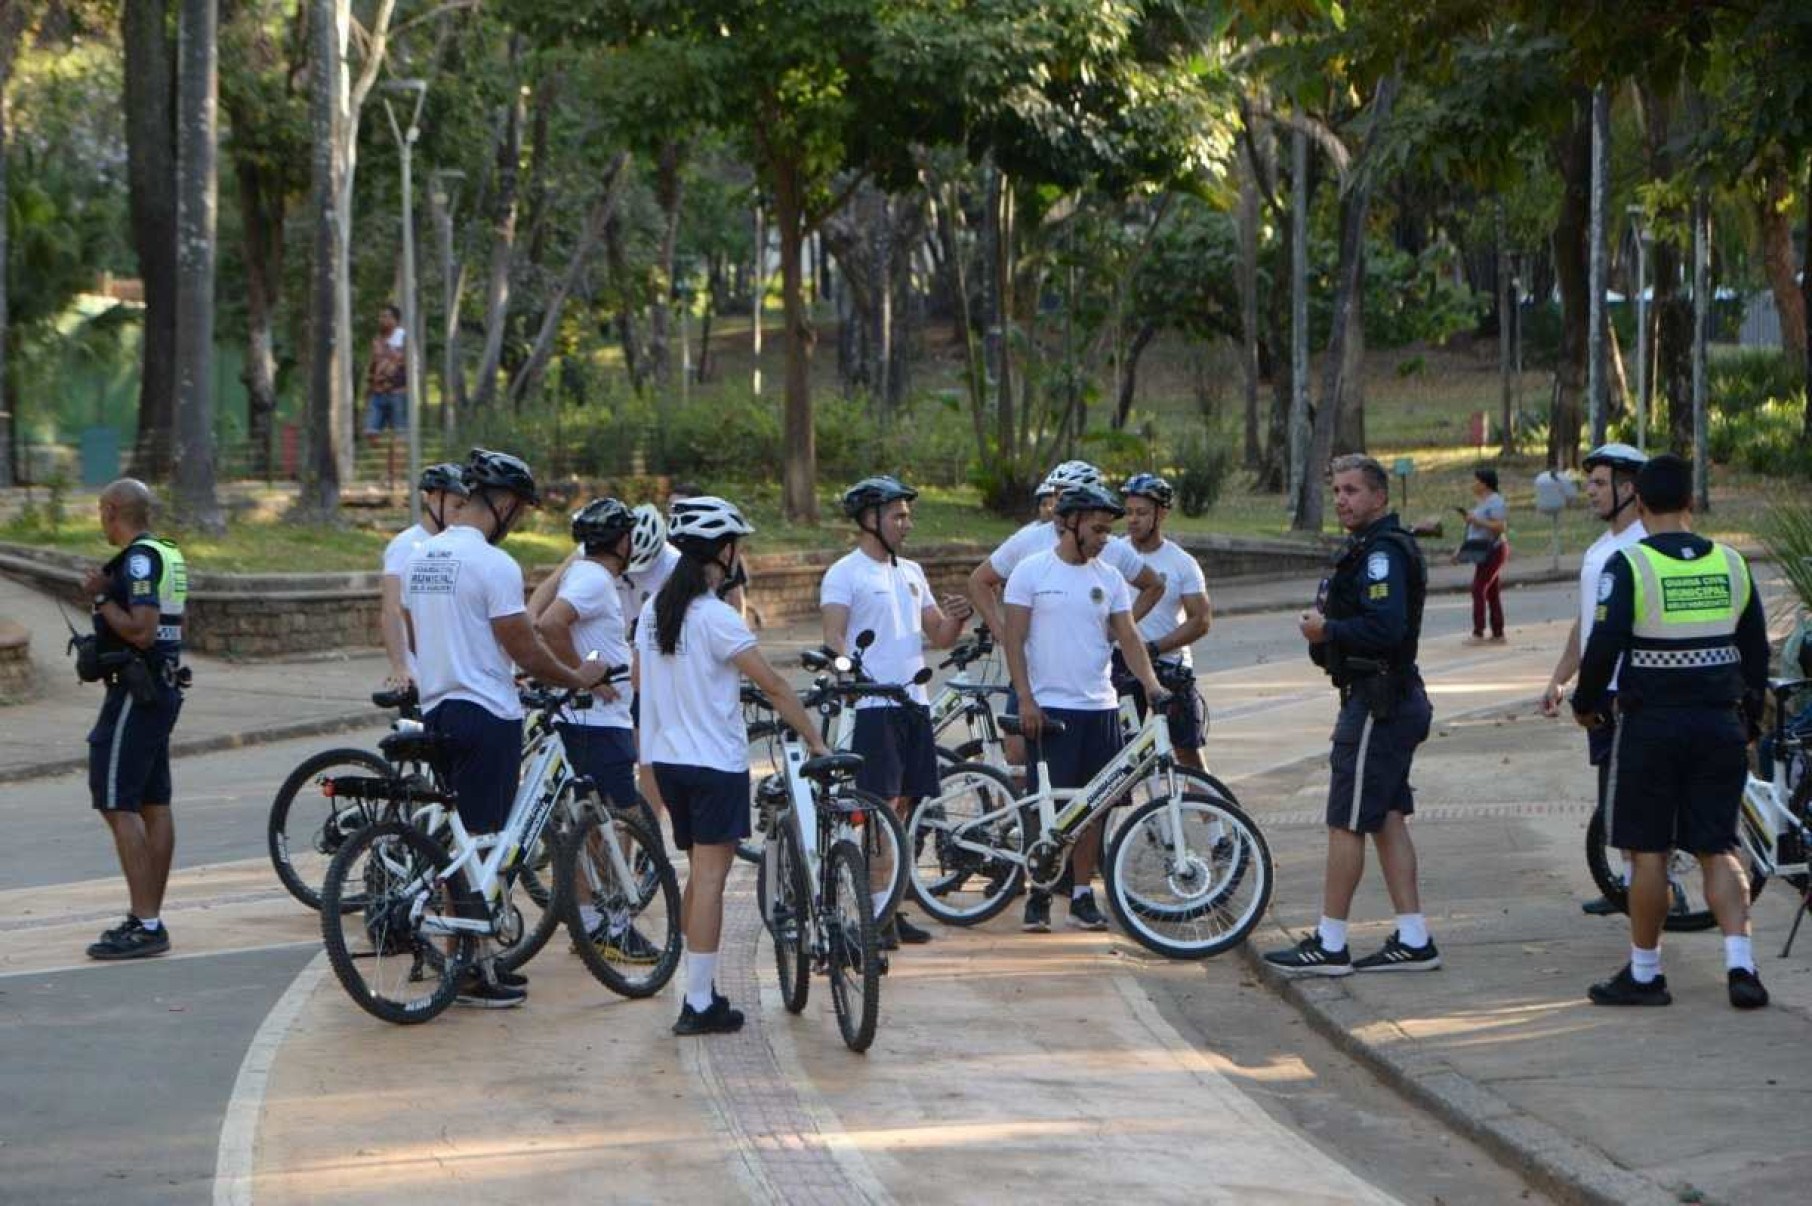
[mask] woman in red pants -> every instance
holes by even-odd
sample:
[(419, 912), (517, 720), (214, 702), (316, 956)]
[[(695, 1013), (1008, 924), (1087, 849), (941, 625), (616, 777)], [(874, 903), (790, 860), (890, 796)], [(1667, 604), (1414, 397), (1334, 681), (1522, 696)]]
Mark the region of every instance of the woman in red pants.
[[(1498, 476), (1494, 469), (1481, 467), (1475, 470), (1472, 487), (1475, 503), (1471, 509), (1460, 507), (1467, 524), (1462, 551), (1463, 559), (1476, 561), (1472, 587), (1472, 633), (1467, 644), (1501, 643), (1505, 641), (1505, 623), (1501, 597), (1502, 572), (1509, 554), (1507, 537), (1507, 505), (1498, 490)], [(1489, 617), (1489, 637), (1485, 632)]]

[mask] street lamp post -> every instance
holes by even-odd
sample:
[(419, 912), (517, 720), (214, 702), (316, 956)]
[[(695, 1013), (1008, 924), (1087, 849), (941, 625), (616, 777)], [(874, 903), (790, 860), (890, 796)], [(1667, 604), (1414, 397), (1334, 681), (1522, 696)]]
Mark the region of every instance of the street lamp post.
[(1638, 448), (1646, 454), (1647, 425), (1650, 401), (1649, 360), (1649, 335), (1646, 266), (1647, 249), (1651, 234), (1644, 221), (1644, 211), (1640, 205), (1630, 205), (1627, 209), (1636, 236), (1637, 270), (1636, 300), (1638, 316), (1637, 347), (1638, 366), (1637, 413)]
[(412, 200), (412, 150), (419, 136), (419, 122), (427, 88), (427, 81), (419, 79), (390, 80), (383, 86), (386, 93), (413, 100), (406, 127), (400, 126), (389, 94), (385, 98), (385, 110), (399, 149), (401, 180), (401, 218), (403, 249), (403, 304), (405, 329), (404, 344), (408, 397), (407, 405), (408, 489), (412, 522), (419, 524), (421, 516), (420, 491), (415, 488), (421, 474), (421, 440), (420, 431), (422, 376), (417, 349), (420, 333), (416, 288), (416, 273)]

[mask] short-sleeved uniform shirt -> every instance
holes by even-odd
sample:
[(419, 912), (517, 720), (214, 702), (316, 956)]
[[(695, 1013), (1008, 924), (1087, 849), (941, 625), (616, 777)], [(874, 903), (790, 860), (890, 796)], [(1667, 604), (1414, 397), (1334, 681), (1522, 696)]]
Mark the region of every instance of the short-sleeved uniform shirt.
[[(1195, 557), (1173, 541), (1164, 538), (1156, 550), (1149, 553), (1141, 552), (1127, 537), (1116, 537), (1109, 545), (1123, 544), (1141, 559), (1143, 563), (1164, 578), (1164, 593), (1153, 607), (1137, 624), (1141, 636), (1148, 641), (1159, 641), (1170, 635), (1185, 622), (1187, 616), (1182, 604), (1184, 595), (1206, 595), (1205, 575)], [(1187, 667), (1193, 665), (1192, 650), (1186, 646), (1166, 654), (1166, 658), (1177, 658)]]
[(736, 772), (747, 772), (747, 741), (740, 700), (740, 674), (732, 659), (756, 645), (756, 638), (733, 607), (707, 594), (689, 604), (674, 654), (662, 654), (658, 644), (653, 600), (645, 604), (639, 618), (634, 643), (639, 665), (641, 723), (640, 762)]
[(633, 627), (644, 605), (657, 594), (671, 575), (682, 554), (671, 544), (665, 544), (652, 565), (642, 571), (616, 576), (616, 588), (619, 594), (620, 611), (626, 630)]
[(1108, 621), (1113, 614), (1131, 611), (1131, 594), (1124, 575), (1098, 558), (1081, 565), (1072, 565), (1050, 551), (1026, 558), (1013, 571), (1006, 584), (1005, 603), (1032, 611), (1026, 649), (1027, 675), (1038, 707), (1089, 711), (1116, 710), (1118, 697), (1111, 678), (1112, 640)]
[[(1055, 522), (1042, 521), (1026, 525), (1012, 535), (989, 556), (989, 565), (1004, 579), (1009, 578), (1021, 562), (1034, 555), (1054, 551), (1058, 546), (1061, 534)], [(1097, 560), (1118, 571), (1128, 583), (1135, 580), (1144, 569), (1145, 563), (1130, 545), (1120, 540), (1110, 540)]]
[[(430, 534), (421, 524), (414, 524), (391, 539), (384, 550), (382, 561), (382, 576), (403, 580), (407, 565), (423, 543), (430, 539)], [(412, 678), (416, 670), (414, 649), (404, 650), (405, 664)]]
[(523, 714), (509, 659), (495, 638), (491, 622), (526, 611), (521, 568), (509, 555), (488, 544), (478, 529), (457, 524), (423, 542), (405, 568), (403, 599), (415, 632), (418, 686), (424, 713), (446, 700), (464, 700), (480, 706), (497, 718), (519, 720)]
[[(620, 604), (619, 582), (604, 565), (582, 558), (571, 563), (564, 571), (555, 597), (572, 607), (576, 617), (571, 629), (574, 647), (582, 658), (594, 652), (606, 666), (628, 665), (631, 654)], [(583, 727), (632, 729), (631, 708), (632, 692), (627, 682), (612, 684), (618, 698), (608, 703), (595, 697), (591, 708), (573, 711), (569, 722)]]
[[(1601, 601), (1598, 596), (1601, 580), (1610, 559), (1622, 550), (1642, 541), (1648, 535), (1639, 518), (1621, 532), (1605, 531), (1583, 553), (1579, 578), (1579, 647), (1582, 653), (1586, 648), (1595, 623), (1596, 611)], [(1617, 674), (1613, 671), (1609, 689), (1616, 690)]]
[[(133, 607), (150, 606), (158, 609), (160, 618), (151, 649), (154, 660), (174, 662), (179, 660), (183, 645), (183, 633), (180, 621), (166, 622), (165, 606), (176, 601), (163, 599), (159, 593), (164, 573), (164, 558), (155, 545), (143, 540), (141, 533), (102, 568), (108, 579), (105, 597), (129, 613)], [(124, 644), (97, 613), (92, 621), (103, 651), (124, 649)]]
[[(850, 609), (844, 647), (853, 648), (856, 635), (872, 630), (875, 639), (863, 655), (864, 670), (878, 683), (906, 686), (916, 703), (928, 704), (926, 689), (912, 680), (924, 668), (922, 611), (933, 603), (929, 583), (920, 565), (910, 560), (878, 561), (858, 548), (832, 565), (821, 582), (820, 605), (840, 605)], [(888, 699), (865, 699), (858, 702), (858, 708), (896, 706)]]

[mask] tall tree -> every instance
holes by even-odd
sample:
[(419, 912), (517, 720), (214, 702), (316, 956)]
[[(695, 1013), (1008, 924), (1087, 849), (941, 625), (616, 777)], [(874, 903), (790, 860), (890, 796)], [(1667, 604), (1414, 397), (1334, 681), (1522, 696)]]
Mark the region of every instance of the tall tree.
[(175, 94), (176, 88), (176, 48), (172, 33), (172, 0), (124, 0), (121, 10), (124, 84), (131, 222), (144, 298), (137, 436), (133, 459), (134, 471), (143, 477), (162, 479), (169, 475), (175, 430), (177, 221)]
[[(471, 404), (476, 409), (486, 408), (496, 399), (510, 304), (511, 272), (514, 260), (526, 105), (522, 87), (513, 87), (506, 104), (495, 152), (495, 180), (491, 200), (491, 239), (487, 277), (484, 340)], [(509, 53), (512, 77), (519, 78), (523, 50), (520, 37), (512, 34)]]
[(309, 382), (307, 408), (307, 458), (299, 501), (300, 512), (325, 522), (337, 519), (342, 475), (336, 419), (349, 408), (350, 377), (345, 366), (350, 350), (341, 338), (338, 310), (343, 281), (339, 234), (346, 217), (341, 208), (338, 143), (339, 105), (345, 70), (341, 34), (347, 20), (348, 0), (309, 0), (309, 109), (312, 152), (310, 210), (312, 237), (309, 285)]
[(179, 27), (177, 277), (177, 438), (174, 451), (175, 500), (178, 517), (207, 532), (225, 532), (225, 522), (216, 494), (213, 419), (214, 318), (218, 157), (217, 126), (218, 0), (182, 0)]
[[(14, 418), (8, 386), (8, 345), (11, 339), (7, 285), (9, 266), (8, 222), (4, 212), (0, 210), (0, 488), (14, 485)], [(27, 22), (26, 4), (22, 0), (0, 0), (0, 206), (10, 197), (8, 180), (10, 125), (8, 118), (8, 97), (13, 65)]]

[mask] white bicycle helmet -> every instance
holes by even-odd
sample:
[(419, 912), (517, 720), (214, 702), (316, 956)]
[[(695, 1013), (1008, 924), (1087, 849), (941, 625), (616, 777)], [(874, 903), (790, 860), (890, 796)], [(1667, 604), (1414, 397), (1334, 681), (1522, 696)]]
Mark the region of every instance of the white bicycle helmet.
[(1647, 455), (1626, 443), (1608, 443), (1592, 450), (1583, 458), (1582, 467), (1587, 471), (1600, 464), (1619, 470), (1636, 472), (1649, 461)]
[(633, 509), (634, 520), (631, 535), (631, 546), (627, 572), (636, 573), (647, 569), (654, 564), (666, 543), (668, 526), (665, 515), (653, 503), (641, 503)]
[(1105, 478), (1101, 471), (1087, 461), (1071, 460), (1059, 464), (1048, 473), (1035, 491), (1035, 497), (1042, 497), (1053, 494), (1060, 494), (1069, 489), (1085, 486), (1105, 486)]
[(683, 552), (708, 557), (714, 556), (723, 542), (752, 535), (755, 529), (735, 506), (726, 500), (716, 496), (702, 496), (674, 502), (669, 518), (668, 539)]

